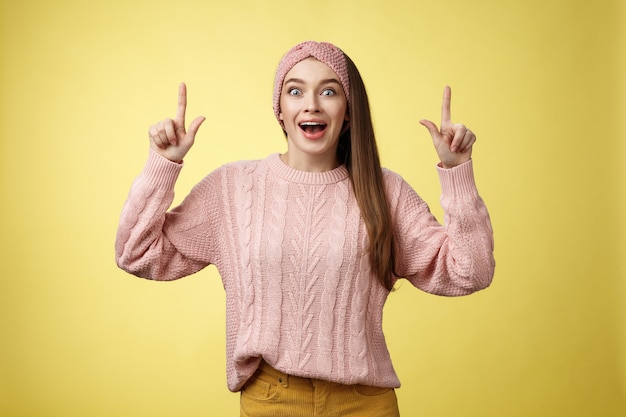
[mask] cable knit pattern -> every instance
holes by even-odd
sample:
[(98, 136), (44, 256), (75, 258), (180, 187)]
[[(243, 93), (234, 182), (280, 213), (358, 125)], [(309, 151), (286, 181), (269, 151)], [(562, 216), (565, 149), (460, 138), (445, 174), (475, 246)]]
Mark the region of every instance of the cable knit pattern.
[(319, 239), (322, 229), (318, 226), (321, 219), (320, 212), (325, 202), (322, 198), (323, 194), (323, 188), (300, 184), (297, 188), (298, 192), (295, 201), (296, 208), (292, 233), (290, 262), (291, 266), (289, 276), (288, 297), (290, 304), (290, 310), (293, 314), (290, 325), (292, 330), (289, 334), (289, 347), (288, 354), (290, 361), (290, 369), (303, 369), (311, 356), (309, 346), (313, 336), (311, 325), (314, 315), (310, 310), (315, 300), (312, 290), (320, 277), (315, 267), (319, 260), (319, 255), (317, 251), (320, 245)]
[(268, 245), (266, 255), (268, 283), (267, 281), (268, 295), (265, 304), (268, 316), (274, 320), (267, 320), (265, 331), (265, 347), (263, 353), (266, 360), (275, 363), (278, 359), (280, 355), (278, 349), (281, 338), (282, 288), (282, 283), (283, 275), (281, 263), (282, 263), (282, 246), (284, 239), (284, 233), (286, 221), (288, 186), (285, 181), (280, 180), (273, 186), (272, 199), (270, 203), (271, 211), (271, 215), (269, 224)]
[(334, 339), (333, 334), (334, 324), (334, 313), (337, 297), (337, 291), (341, 277), (341, 268), (343, 261), (343, 251), (345, 242), (346, 222), (348, 209), (347, 204), (349, 197), (349, 191), (347, 184), (339, 183), (336, 188), (330, 219), (330, 229), (327, 258), (328, 266), (324, 274), (320, 311), (320, 317), (328, 317), (328, 320), (319, 320), (318, 359), (317, 367), (322, 375), (332, 374), (332, 350)]
[(252, 189), (252, 177), (250, 174), (254, 167), (252, 166), (237, 166), (235, 170), (235, 206), (238, 208), (235, 213), (237, 227), (239, 246), (237, 253), (239, 253), (240, 269), (240, 293), (239, 297), (240, 323), (240, 328), (238, 334), (237, 346), (242, 346), (246, 351), (253, 328), (255, 291), (251, 263), (251, 249), (250, 245), (252, 230), (252, 197), (251, 193)]
[[(347, 384), (398, 387), (399, 381), (393, 368), (382, 330), (382, 309), (389, 293), (372, 275), (366, 250), (367, 236), (345, 166), (323, 173), (297, 171), (284, 164), (277, 153), (259, 161), (243, 161), (225, 165), (205, 177), (178, 206), (168, 211), (174, 197), (174, 185), (183, 166), (168, 161), (151, 151), (145, 169), (133, 184), (121, 214), (116, 243), (116, 259), (119, 266), (132, 274), (155, 280), (171, 280), (192, 274), (212, 263), (218, 268), (226, 294), (226, 329), (227, 381), (230, 390), (238, 391), (254, 373), (262, 358), (274, 368), (286, 373)], [(431, 214), (426, 204), (400, 176), (388, 170), (384, 171), (398, 248), (396, 271), (418, 288), (431, 293), (448, 296), (466, 295), (490, 285), (494, 273), (493, 235), (487, 210), (476, 189), (471, 161), (451, 170), (438, 169), (442, 186), (442, 204), (445, 214), (444, 225), (439, 224)]]
[[(352, 299), (350, 335), (349, 346), (349, 364), (352, 377), (351, 383), (358, 383), (353, 381), (363, 380), (368, 373), (368, 365), (366, 356), (368, 345), (366, 338), (367, 315), (368, 299), (368, 290), (370, 285), (373, 281), (369, 279), (370, 275), (370, 269), (369, 258), (363, 255), (360, 260), (360, 266), (355, 277)], [(368, 242), (367, 235), (363, 235), (362, 240), (362, 247), (368, 247)]]

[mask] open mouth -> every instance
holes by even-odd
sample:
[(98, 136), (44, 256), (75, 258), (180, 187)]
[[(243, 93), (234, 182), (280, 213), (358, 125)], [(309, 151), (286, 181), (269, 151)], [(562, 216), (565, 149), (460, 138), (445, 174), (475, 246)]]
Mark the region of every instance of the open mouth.
[(311, 122), (303, 122), (299, 124), (299, 127), (305, 132), (309, 134), (317, 134), (323, 132), (326, 128), (326, 124), (321, 122), (315, 122), (309, 121)]

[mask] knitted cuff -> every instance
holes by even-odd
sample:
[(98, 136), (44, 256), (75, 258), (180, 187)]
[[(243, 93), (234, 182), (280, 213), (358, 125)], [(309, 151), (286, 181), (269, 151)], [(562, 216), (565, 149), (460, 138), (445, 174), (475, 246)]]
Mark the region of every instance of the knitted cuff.
[(473, 163), (471, 159), (469, 161), (450, 169), (444, 169), (438, 163), (437, 168), (442, 189), (442, 195), (451, 197), (456, 196), (474, 196), (478, 195), (473, 169)]
[(183, 163), (175, 163), (160, 155), (151, 148), (143, 171), (142, 176), (146, 181), (158, 188), (167, 189), (173, 189), (177, 179), (183, 167)]

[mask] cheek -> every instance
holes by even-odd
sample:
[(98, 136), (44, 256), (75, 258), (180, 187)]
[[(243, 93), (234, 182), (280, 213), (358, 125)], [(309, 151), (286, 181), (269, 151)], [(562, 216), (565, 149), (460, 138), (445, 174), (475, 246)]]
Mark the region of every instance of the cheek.
[(347, 112), (347, 108), (345, 106), (341, 106), (341, 107), (337, 109), (333, 118), (342, 124), (346, 121), (350, 119)]
[(295, 111), (293, 103), (291, 103), (287, 100), (281, 100), (280, 105), (280, 112), (279, 114), (281, 118), (281, 120), (285, 120), (290, 119), (293, 115)]

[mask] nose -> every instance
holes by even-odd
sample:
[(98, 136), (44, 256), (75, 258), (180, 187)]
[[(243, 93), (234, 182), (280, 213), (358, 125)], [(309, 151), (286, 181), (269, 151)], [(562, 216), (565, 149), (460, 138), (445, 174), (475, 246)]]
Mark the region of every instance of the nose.
[(320, 111), (319, 98), (317, 94), (308, 94), (306, 100), (304, 108), (305, 113), (306, 112), (318, 112)]

